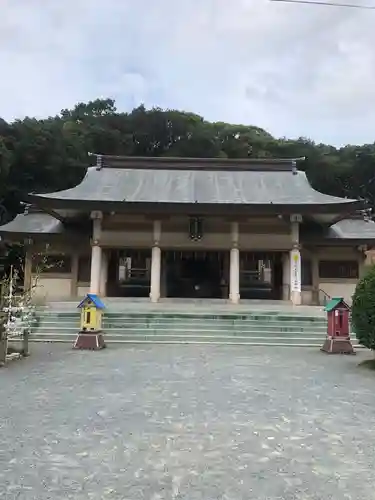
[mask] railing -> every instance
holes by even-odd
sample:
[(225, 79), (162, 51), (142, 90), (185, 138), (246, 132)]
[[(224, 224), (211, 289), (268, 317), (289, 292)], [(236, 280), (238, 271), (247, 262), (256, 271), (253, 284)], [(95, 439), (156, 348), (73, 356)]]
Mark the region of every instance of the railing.
[[(318, 299), (319, 305), (327, 306), (325, 305), (331, 300), (331, 296), (326, 292), (323, 289), (319, 288), (318, 291)], [(321, 294), (323, 294), (323, 298), (321, 298)]]
[(150, 277), (150, 272), (148, 268), (126, 268), (124, 265), (124, 269), (121, 273), (119, 280), (121, 284), (127, 284), (132, 282), (132, 281), (149, 279)]

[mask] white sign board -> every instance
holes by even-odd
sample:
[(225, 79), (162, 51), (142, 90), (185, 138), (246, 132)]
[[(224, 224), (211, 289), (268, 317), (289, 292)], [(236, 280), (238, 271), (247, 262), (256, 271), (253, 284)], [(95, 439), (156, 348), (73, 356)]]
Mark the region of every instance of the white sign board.
[(299, 249), (294, 249), (290, 252), (291, 278), (291, 292), (301, 292), (301, 258)]

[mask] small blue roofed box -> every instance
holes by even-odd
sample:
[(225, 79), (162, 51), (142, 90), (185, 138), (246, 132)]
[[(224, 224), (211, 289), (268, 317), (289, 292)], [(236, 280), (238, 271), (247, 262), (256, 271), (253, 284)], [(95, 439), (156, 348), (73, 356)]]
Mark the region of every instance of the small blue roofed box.
[(101, 299), (95, 294), (90, 293), (83, 299), (77, 307), (81, 309), (81, 331), (101, 331), (102, 325), (102, 317), (105, 306)]

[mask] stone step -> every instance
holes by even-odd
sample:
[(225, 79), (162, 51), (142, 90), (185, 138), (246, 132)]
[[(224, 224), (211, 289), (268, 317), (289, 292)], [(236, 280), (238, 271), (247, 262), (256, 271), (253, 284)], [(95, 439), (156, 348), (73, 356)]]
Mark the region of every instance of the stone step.
[[(155, 343), (168, 344), (216, 344), (239, 345), (308, 346), (318, 348), (322, 346), (326, 335), (327, 319), (321, 308), (308, 308), (276, 307), (272, 306), (260, 308), (243, 305), (239, 308), (221, 304), (175, 304), (171, 307), (164, 304), (154, 305), (144, 302), (125, 302), (119, 300), (118, 304), (111, 303), (104, 313), (103, 328), (107, 344), (151, 344)], [(69, 307), (60, 308), (46, 308), (38, 311), (38, 320), (32, 331), (31, 341), (74, 342), (79, 329), (80, 313), (72, 303)]]
[[(105, 340), (108, 345), (113, 344), (206, 344), (263, 346), (310, 347), (321, 348), (324, 339), (319, 339), (308, 337), (304, 338), (296, 337), (284, 338), (276, 336), (266, 338), (262, 336), (256, 337), (236, 336), (238, 337), (228, 336), (218, 337), (217, 335), (201, 337), (202, 336), (166, 335), (161, 334), (159, 335), (145, 335), (141, 336), (135, 335), (105, 336)], [(31, 336), (30, 342), (60, 342), (73, 343), (77, 335), (56, 334), (56, 335), (47, 337), (41, 336)], [(360, 349), (356, 339), (352, 339), (353, 346)]]
[[(166, 332), (169, 334), (176, 334), (183, 333), (188, 334), (192, 333), (200, 335), (210, 334), (223, 335), (234, 335), (245, 334), (249, 336), (261, 334), (265, 336), (273, 335), (288, 336), (296, 335), (303, 336), (312, 335), (321, 338), (326, 335), (326, 330), (309, 330), (305, 331), (297, 330), (287, 330), (255, 328), (250, 329), (242, 328), (237, 328), (233, 329), (213, 327), (193, 328), (189, 326), (181, 326), (177, 328), (170, 329), (161, 327), (140, 325), (136, 328), (126, 328), (122, 327), (118, 328), (103, 328), (103, 331), (107, 334), (126, 335), (130, 333), (143, 333), (148, 334), (162, 332)], [(76, 327), (68, 327), (64, 325), (53, 327), (40, 327), (32, 329), (32, 333), (41, 334), (68, 333), (74, 334), (80, 330)]]
[[(166, 325), (147, 325), (143, 323), (135, 325), (120, 325), (114, 326), (107, 325), (103, 326), (103, 331), (108, 332), (116, 332), (143, 331), (166, 331), (170, 332), (183, 331), (193, 331), (197, 332), (214, 331), (218, 333), (218, 335), (222, 332), (233, 334), (239, 331), (246, 332), (250, 334), (262, 331), (265, 335), (274, 333), (279, 334), (301, 334), (301, 335), (313, 333), (319, 335), (325, 335), (327, 330), (324, 328), (290, 328), (286, 327), (280, 328), (271, 328), (261, 325), (240, 325), (236, 326), (210, 325), (182, 325), (184, 324), (174, 325), (172, 329)], [(74, 332), (79, 330), (79, 325), (53, 324), (51, 325), (39, 325), (33, 328), (32, 331), (39, 332), (70, 331)]]
[[(163, 298), (157, 303), (151, 303), (149, 298), (137, 298), (123, 297), (111, 298), (107, 297), (102, 300), (107, 309), (130, 309), (136, 307), (147, 310), (154, 310), (167, 309), (171, 310), (192, 309), (201, 309), (205, 310), (210, 309), (244, 310), (245, 309), (277, 311), (284, 310), (294, 312), (307, 310), (310, 312), (318, 312), (322, 310), (324, 306), (305, 306), (307, 305), (294, 306), (290, 301), (270, 300), (249, 300), (243, 299), (237, 304), (232, 304), (229, 300), (223, 299), (208, 299), (204, 298), (198, 299), (181, 298), (179, 299)], [(67, 301), (53, 301), (40, 306), (39, 309), (70, 310), (75, 310), (82, 299), (77, 298)]]
[[(198, 314), (146, 314), (142, 313), (122, 314), (106, 313), (103, 320), (120, 321), (126, 320), (129, 321), (136, 321), (140, 319), (144, 320), (165, 321), (171, 321), (189, 319), (187, 320), (201, 322), (202, 320), (221, 321), (246, 321), (281, 322), (288, 322), (293, 321), (299, 323), (315, 323), (326, 324), (327, 320), (323, 317), (305, 316), (292, 315), (284, 316), (286, 315), (271, 316), (264, 314), (261, 315), (257, 314), (240, 314), (236, 315), (218, 314), (214, 315), (206, 314), (202, 315)], [(37, 316), (41, 320), (57, 321), (66, 320), (79, 320), (80, 315), (76, 313), (64, 313), (62, 314), (42, 314)]]
[[(205, 326), (200, 328), (192, 327), (188, 325), (183, 325), (170, 329), (158, 325), (152, 326), (146, 326), (141, 324), (136, 328), (133, 327), (129, 328), (120, 327), (116, 328), (103, 328), (103, 333), (107, 335), (124, 336), (131, 334), (142, 335), (156, 335), (160, 334), (175, 335), (204, 335), (231, 336), (245, 335), (249, 337), (263, 335), (264, 337), (279, 336), (284, 338), (291, 337), (312, 337), (320, 339), (325, 338), (326, 334), (325, 330), (312, 329), (303, 331), (299, 330), (287, 330), (259, 328), (254, 328), (248, 329), (239, 327), (235, 329), (221, 328), (214, 326)], [(64, 325), (59, 325), (52, 327), (40, 327), (32, 329), (33, 335), (47, 335), (64, 334), (75, 335), (80, 329), (76, 326), (69, 327)], [(351, 336), (356, 336), (352, 332)]]
[[(149, 318), (143, 318), (114, 320), (110, 318), (105, 318), (103, 322), (104, 327), (136, 327), (140, 325), (145, 325), (147, 326), (154, 325), (172, 328), (176, 326), (186, 325), (199, 327), (206, 326), (229, 328), (245, 327), (250, 328), (285, 329), (312, 329), (327, 330), (327, 323), (305, 323), (291, 321), (289, 322), (266, 322), (251, 320), (211, 320), (197, 321), (186, 318), (177, 320), (163, 319), (161, 318), (156, 320)], [(37, 322), (36, 324), (42, 326), (53, 326), (64, 325), (74, 327), (79, 326), (80, 322), (76, 317), (75, 319), (63, 320), (65, 319), (58, 320), (44, 319)]]
[(315, 318), (293, 317), (274, 317), (245, 315), (237, 316), (211, 316), (207, 315), (203, 316), (181, 315), (162, 315), (158, 316), (148, 315), (124, 315), (122, 316), (106, 315), (104, 317), (104, 321), (109, 321), (113, 322), (118, 321), (137, 321), (142, 320), (149, 321), (162, 322), (185, 321), (201, 323), (202, 321), (221, 322), (241, 322), (248, 321), (268, 323), (285, 323), (294, 322), (297, 324), (307, 323), (308, 324), (319, 324), (326, 325), (327, 321), (324, 319), (318, 320)]
[[(143, 314), (185, 314), (206, 315), (204, 314), (227, 315), (256, 314), (265, 314), (271, 316), (283, 315), (292, 316), (298, 316), (302, 315), (310, 317), (324, 317), (325, 315), (323, 308), (317, 311), (311, 311), (305, 308), (301, 310), (290, 310), (284, 309), (274, 310), (268, 309), (246, 308), (236, 309), (238, 308), (192, 307), (170, 308), (161, 307), (155, 308), (150, 308), (138, 307), (136, 303), (132, 307), (120, 308), (105, 308), (103, 312), (110, 314), (130, 314), (134, 313)], [(40, 314), (75, 314), (80, 312), (79, 308), (75, 307), (70, 309), (42, 308), (37, 308)]]

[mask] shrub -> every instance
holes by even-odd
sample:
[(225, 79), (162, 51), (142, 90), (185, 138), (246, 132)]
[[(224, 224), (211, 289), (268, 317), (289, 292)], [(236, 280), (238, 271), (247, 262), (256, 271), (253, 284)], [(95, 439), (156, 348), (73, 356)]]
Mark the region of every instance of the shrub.
[(375, 351), (375, 266), (370, 268), (366, 274), (358, 283), (353, 297), (352, 310), (352, 323), (353, 329), (360, 344), (370, 349)]

